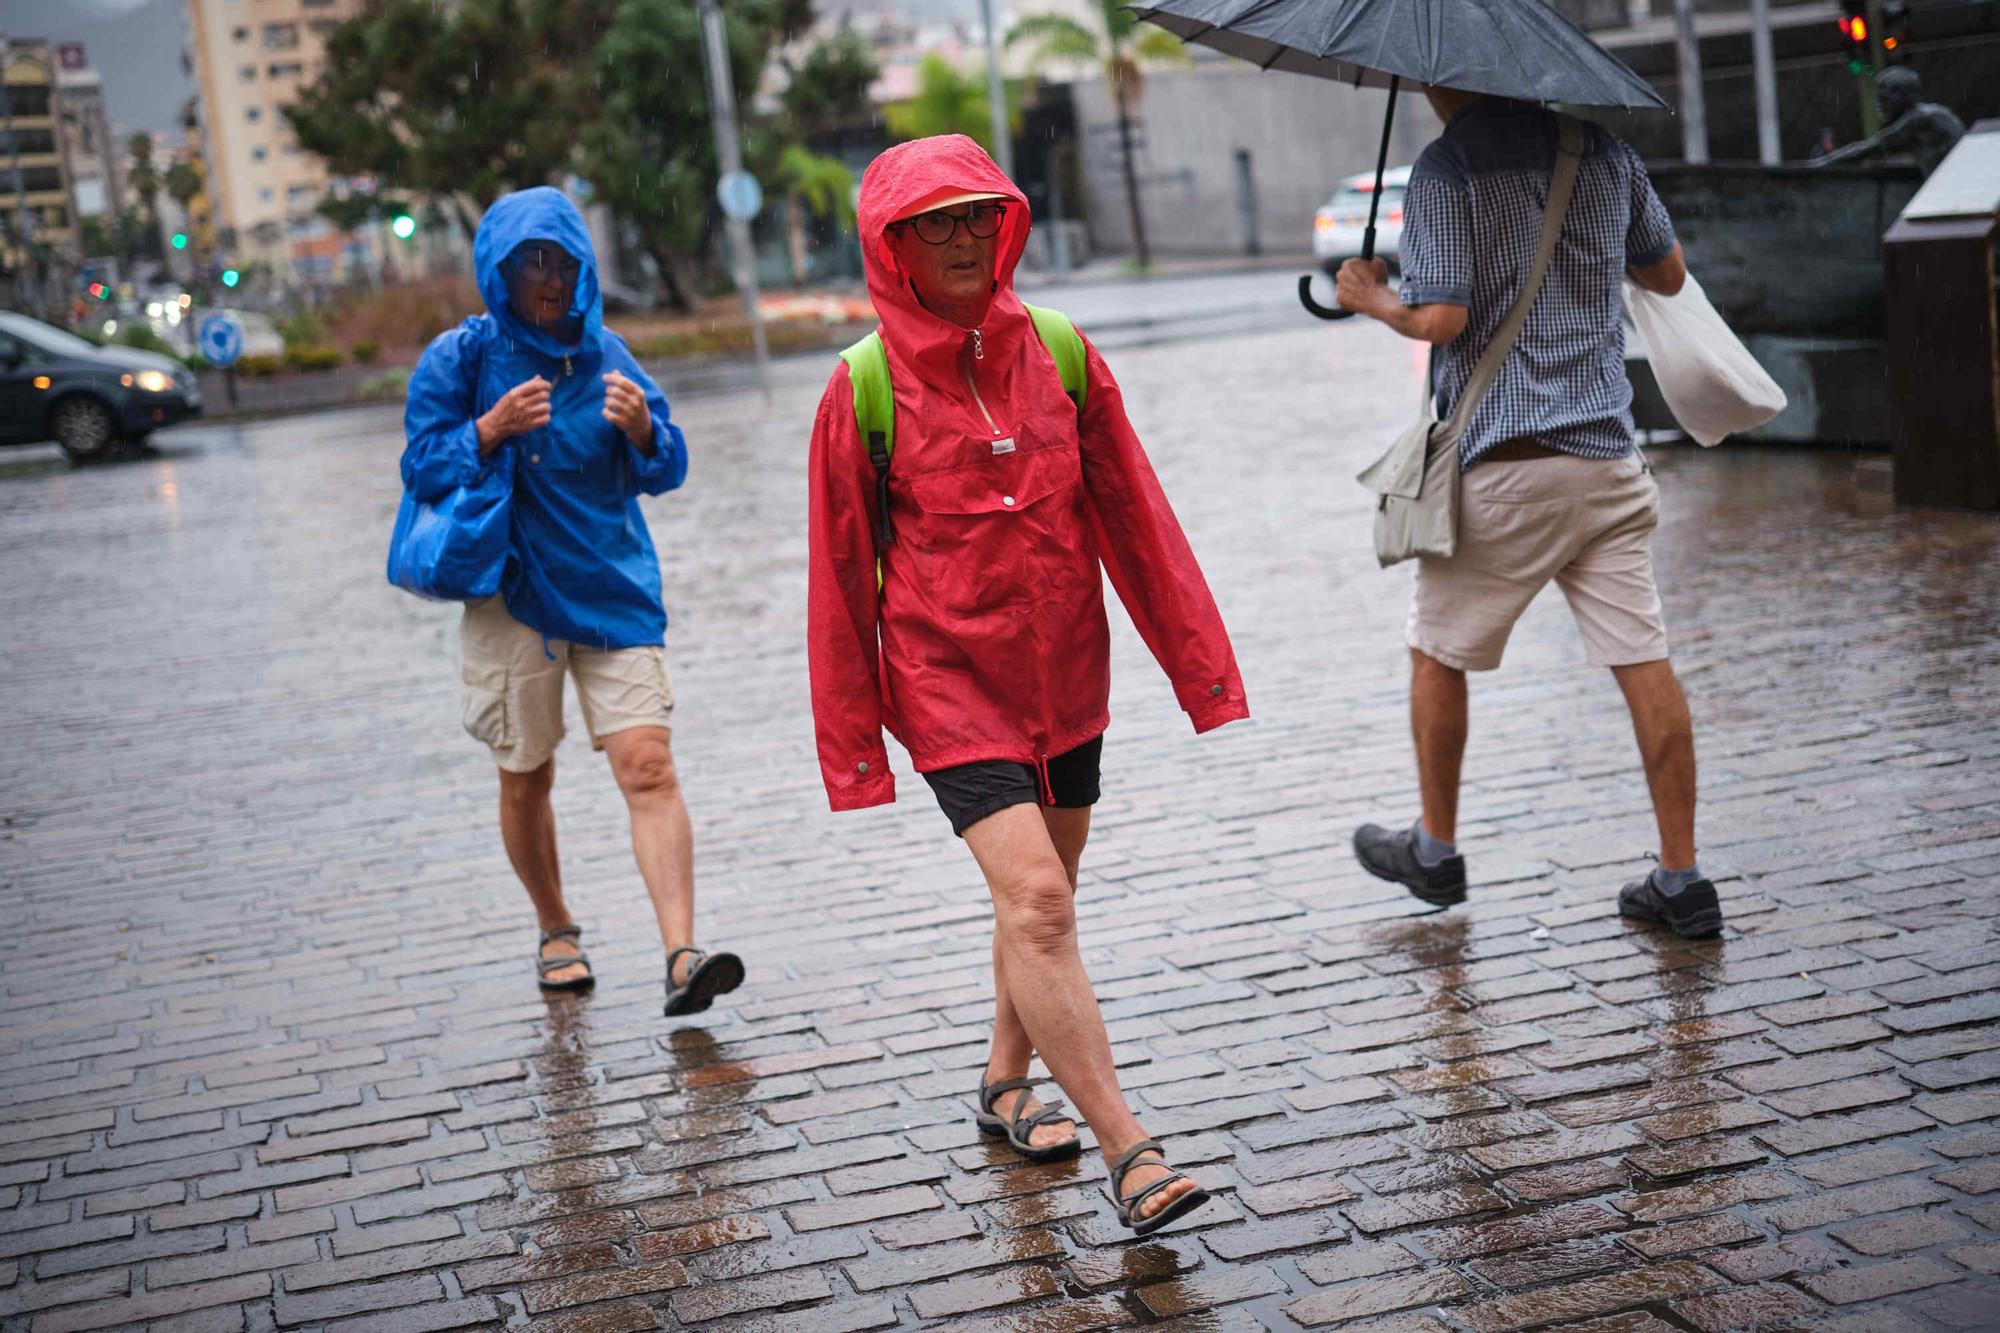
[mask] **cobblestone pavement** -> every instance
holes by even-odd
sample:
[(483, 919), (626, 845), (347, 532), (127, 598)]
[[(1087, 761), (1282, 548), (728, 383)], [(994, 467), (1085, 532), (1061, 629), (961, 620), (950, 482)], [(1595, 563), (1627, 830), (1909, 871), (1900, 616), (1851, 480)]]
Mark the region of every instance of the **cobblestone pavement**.
[(803, 686), (802, 465), (812, 390), (683, 404), (696, 459), (691, 489), (648, 506), (666, 563), (682, 766), (698, 830), (704, 936), (747, 955), (749, 984), (698, 1023), (660, 1019), (660, 959), (609, 774), (572, 725), (556, 796), (568, 880), (602, 976), (595, 996), (544, 1001), (531, 985), (531, 924), (496, 837), (491, 768), (458, 727), (453, 610), (393, 593), (378, 572), (396, 496), (393, 411), (169, 434), (151, 459), (75, 471), (44, 451), (0, 456), (1, 893), (14, 922), (0, 973), (0, 1324), (31, 1329), (775, 1329), (1289, 1329), (1372, 1319), (1375, 1330), (1960, 1329), (2000, 1324), (2000, 690), (2000, 520), (1890, 511), (1880, 460), (1740, 447), (1661, 450), (1660, 569), (1701, 739), (1704, 860), (1723, 882), (1727, 938), (1690, 945), (1621, 924), (1612, 897), (1653, 843), (1643, 785), (1613, 682), (1585, 666), (1560, 598), (1537, 604), (1500, 674), (1477, 681), (1463, 833), (1475, 886), (1466, 908), (1429, 916), (1352, 865), (1351, 827), (1413, 814), (1400, 632), (1409, 574), (1372, 567), (1366, 499), (1349, 479), (1416, 401), (1416, 357), (1381, 330), (1343, 326), (1129, 350), (1116, 356), (1145, 435), (1233, 627), (1256, 719), (1195, 740), (1121, 617), (1105, 800), (1082, 880), (1082, 932), (1133, 1101), (1217, 1198), (1158, 1239), (1123, 1240), (1094, 1161), (1023, 1169), (979, 1140), (968, 1118), (989, 1014), (988, 907), (970, 861), (914, 779), (897, 807), (835, 818), (819, 793)]

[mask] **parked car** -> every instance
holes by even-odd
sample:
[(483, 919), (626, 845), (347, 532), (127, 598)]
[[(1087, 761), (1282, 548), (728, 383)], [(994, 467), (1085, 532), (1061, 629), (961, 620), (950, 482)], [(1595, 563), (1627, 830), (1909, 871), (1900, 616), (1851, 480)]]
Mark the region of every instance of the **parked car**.
[(75, 335), (16, 312), (0, 311), (0, 443), (13, 444), (55, 440), (71, 458), (80, 461), (104, 456), (122, 440), (136, 442), (155, 429), (200, 415), (202, 403), (195, 377), (184, 365), (167, 357), (119, 346), (99, 347)]
[[(1314, 216), (1313, 253), (1327, 273), (1334, 273), (1343, 261), (1360, 256), (1374, 188), (1373, 172), (1348, 177)], [(1385, 261), (1392, 270), (1399, 268), (1404, 198), (1412, 168), (1404, 165), (1384, 172), (1378, 216), (1375, 255)]]

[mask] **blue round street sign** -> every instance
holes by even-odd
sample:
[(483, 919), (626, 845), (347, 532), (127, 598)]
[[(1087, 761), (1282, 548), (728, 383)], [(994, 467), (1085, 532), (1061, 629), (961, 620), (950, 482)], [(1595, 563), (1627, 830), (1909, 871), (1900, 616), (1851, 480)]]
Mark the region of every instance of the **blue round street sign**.
[(745, 221), (755, 217), (762, 205), (762, 194), (760, 184), (749, 172), (740, 170), (724, 175), (718, 182), (717, 197), (724, 214), (732, 220)]
[(226, 368), (234, 364), (242, 353), (243, 335), (241, 327), (236, 320), (224, 314), (213, 313), (204, 317), (197, 329), (197, 344), (203, 358), (214, 367)]

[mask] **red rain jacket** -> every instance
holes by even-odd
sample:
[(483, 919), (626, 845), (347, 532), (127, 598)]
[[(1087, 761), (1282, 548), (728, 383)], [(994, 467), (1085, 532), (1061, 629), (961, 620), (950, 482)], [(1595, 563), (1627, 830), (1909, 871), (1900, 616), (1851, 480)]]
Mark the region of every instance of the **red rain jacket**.
[[(867, 168), (859, 198), (859, 224), (868, 284), (886, 346), (896, 410), (889, 489), (894, 538), (883, 554), (878, 590), (875, 473), (858, 432), (847, 366), (837, 367), (818, 409), (810, 447), (809, 663), (819, 758), (832, 809), (853, 809), (891, 802), (895, 791), (881, 734), (884, 726), (906, 746), (919, 772), (993, 759), (1037, 766), (1101, 734), (1108, 724), (1109, 644), (1100, 561), (1198, 733), (1248, 715), (1244, 690), (1225, 628), (1186, 540), (1125, 413), (1119, 388), (1095, 348), (1087, 346), (1088, 388), (1082, 422), (1011, 283), (1031, 225), (1027, 201), (972, 140), (943, 135), (890, 148)], [(966, 330), (930, 313), (918, 302), (885, 234), (886, 224), (945, 191), (992, 191), (1010, 200), (999, 241), (995, 295), (977, 330)]]

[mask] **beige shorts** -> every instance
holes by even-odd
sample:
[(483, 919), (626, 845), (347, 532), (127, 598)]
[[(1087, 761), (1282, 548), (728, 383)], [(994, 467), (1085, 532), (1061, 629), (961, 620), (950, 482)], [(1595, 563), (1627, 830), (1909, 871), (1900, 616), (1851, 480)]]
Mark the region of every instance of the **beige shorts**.
[(671, 727), (673, 692), (662, 646), (602, 650), (548, 639), (510, 616), (500, 596), (467, 604), (461, 626), (462, 722), (468, 733), (488, 746), (500, 769), (529, 773), (549, 761), (564, 736), (563, 683), (566, 672), (574, 678), (578, 700), (595, 749), (602, 750), (604, 736), (639, 727)]
[(1445, 665), (1471, 671), (1497, 669), (1515, 621), (1552, 578), (1567, 598), (1591, 663), (1603, 666), (1631, 665), (1667, 658), (1668, 642), (1651, 562), (1651, 538), (1657, 523), (1658, 491), (1648, 467), (1637, 453), (1611, 461), (1559, 455), (1528, 460), (1479, 462), (1462, 475), (1458, 543), (1451, 559), (1420, 559), (1407, 633), (1408, 644)]

